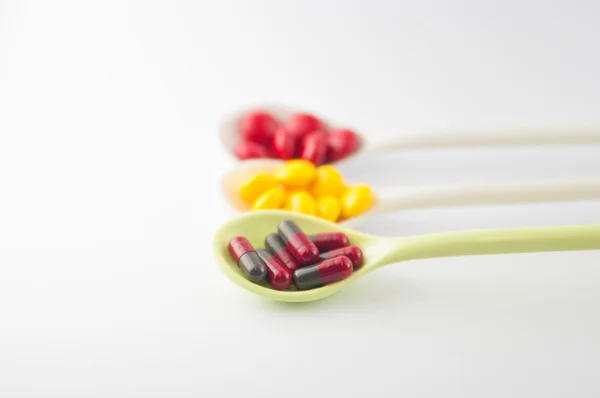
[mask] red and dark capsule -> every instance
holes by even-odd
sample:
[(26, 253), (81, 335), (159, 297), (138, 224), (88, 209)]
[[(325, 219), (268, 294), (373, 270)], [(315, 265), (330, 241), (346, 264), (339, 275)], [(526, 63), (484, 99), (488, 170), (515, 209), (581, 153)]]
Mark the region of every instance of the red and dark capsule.
[(344, 256), (351, 260), (354, 268), (358, 268), (363, 265), (364, 257), (362, 251), (359, 247), (355, 246), (347, 246), (341, 248), (335, 249), (328, 252), (323, 253), (322, 252), (320, 256), (321, 260), (324, 260), (340, 256)]
[(349, 258), (342, 256), (328, 259), (311, 266), (300, 268), (293, 273), (293, 279), (296, 286), (299, 290), (305, 290), (318, 287), (347, 278), (352, 275), (353, 267), (351, 260)]
[(283, 240), (278, 234), (272, 233), (265, 238), (265, 245), (268, 250), (292, 272), (296, 270), (300, 266), (298, 262), (288, 249), (285, 242)]
[(349, 239), (344, 233), (340, 232), (331, 232), (329, 233), (320, 233), (309, 235), (309, 238), (321, 252), (340, 248), (348, 246), (350, 243)]
[(303, 266), (316, 263), (319, 259), (319, 250), (302, 230), (298, 226), (293, 220), (285, 220), (279, 223), (278, 230), (279, 234), (285, 243), (288, 249), (300, 264), (300, 266)]
[(253, 282), (259, 282), (265, 279), (267, 275), (267, 270), (266, 266), (257, 253), (249, 241), (244, 237), (238, 236), (231, 239), (229, 243), (228, 248), (230, 254), (247, 279)]
[(261, 259), (265, 263), (267, 270), (267, 280), (274, 289), (279, 290), (284, 290), (288, 289), (292, 282), (292, 273), (288, 268), (284, 266), (282, 262), (269, 252), (263, 249), (258, 249), (256, 252)]

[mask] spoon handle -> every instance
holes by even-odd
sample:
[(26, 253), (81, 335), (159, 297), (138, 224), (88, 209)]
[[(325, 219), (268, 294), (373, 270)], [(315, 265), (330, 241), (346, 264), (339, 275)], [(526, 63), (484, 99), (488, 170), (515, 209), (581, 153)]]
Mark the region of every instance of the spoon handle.
[(390, 238), (391, 248), (385, 258), (385, 264), (401, 261), (420, 259), (477, 255), (547, 252), (593, 250), (600, 250), (600, 225), (580, 225), (576, 226), (560, 226), (507, 229), (451, 232), (412, 237)]
[(589, 145), (595, 145), (600, 144), (600, 128), (594, 129), (535, 130), (529, 130), (482, 133), (431, 133), (403, 136), (399, 138), (385, 138), (380, 142), (374, 142), (364, 149), (370, 153), (376, 152), (378, 153), (403, 149), (440, 148), (494, 147), (527, 146)]
[(378, 201), (373, 210), (377, 212), (387, 212), (401, 210), (456, 206), (467, 206), (513, 204), (522, 203), (571, 201), (600, 199), (600, 180), (580, 180), (574, 181), (534, 182), (464, 185), (441, 187), (395, 188), (383, 190), (377, 193)]

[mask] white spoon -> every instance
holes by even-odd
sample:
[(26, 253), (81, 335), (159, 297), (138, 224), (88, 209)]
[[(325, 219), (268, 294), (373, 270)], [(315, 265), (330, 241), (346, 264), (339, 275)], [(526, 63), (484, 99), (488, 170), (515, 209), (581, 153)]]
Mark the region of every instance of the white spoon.
[[(455, 206), (493, 205), (544, 202), (550, 202), (600, 199), (600, 180), (582, 180), (578, 181), (529, 182), (489, 184), (456, 185), (445, 187), (402, 187), (383, 189), (374, 192), (377, 199), (375, 204), (361, 216), (349, 219), (343, 222), (352, 225), (357, 224), (365, 217), (378, 213), (415, 209)], [(239, 194), (239, 189), (249, 178), (258, 173), (273, 173), (283, 162), (271, 159), (255, 159), (245, 161), (221, 177), (221, 188), (225, 199), (235, 212), (249, 211), (251, 206), (240, 199)], [(353, 184), (347, 181), (348, 186)]]
[[(587, 145), (594, 144), (600, 144), (600, 128), (594, 129), (554, 129), (489, 132), (434, 133), (400, 134), (393, 138), (374, 139), (368, 133), (357, 131), (361, 136), (362, 145), (358, 151), (344, 159), (340, 160), (336, 164), (347, 160), (359, 154), (392, 151), (402, 149), (435, 148), (447, 148), (515, 146)], [(239, 161), (233, 153), (234, 146), (240, 141), (239, 125), (244, 116), (255, 110), (263, 110), (269, 112), (280, 121), (286, 121), (292, 114), (307, 111), (279, 105), (272, 106), (257, 106), (236, 111), (224, 118), (219, 127), (219, 136), (224, 148), (228, 154)], [(339, 124), (326, 119), (313, 112), (309, 112), (316, 116), (330, 127), (352, 128), (351, 125)]]

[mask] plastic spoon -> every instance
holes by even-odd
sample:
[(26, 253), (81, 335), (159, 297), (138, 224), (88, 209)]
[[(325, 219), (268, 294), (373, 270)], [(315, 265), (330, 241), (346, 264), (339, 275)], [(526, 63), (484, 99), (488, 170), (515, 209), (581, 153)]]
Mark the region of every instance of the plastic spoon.
[[(382, 266), (405, 261), (433, 258), (478, 255), (544, 252), (592, 250), (600, 250), (600, 225), (583, 225), (451, 232), (410, 237), (387, 238), (364, 234), (311, 216), (283, 211), (257, 211), (241, 215), (222, 225), (215, 234), (213, 245), (213, 252), (217, 263), (223, 273), (237, 285), (251, 292), (273, 300), (291, 302), (306, 302), (321, 299), (339, 291), (353, 282)], [(227, 248), (228, 242), (232, 237), (240, 235), (245, 236), (257, 248), (263, 247), (264, 237), (277, 230), (278, 223), (285, 219), (292, 219), (307, 233), (338, 231), (345, 233), (350, 239), (351, 243), (358, 246), (363, 250), (365, 261), (362, 267), (356, 271), (347, 279), (318, 288), (302, 291), (293, 290), (278, 291), (264, 285), (254, 283), (247, 280), (230, 257)]]
[[(454, 206), (490, 205), (542, 202), (551, 202), (600, 199), (600, 180), (579, 180), (581, 181), (529, 182), (490, 184), (459, 185), (443, 187), (392, 188), (375, 191), (376, 204), (361, 216), (349, 219), (343, 222), (355, 225), (365, 217), (379, 213), (404, 210)], [(242, 201), (239, 196), (239, 189), (250, 177), (258, 173), (272, 173), (281, 165), (281, 161), (265, 159), (248, 160), (221, 177), (221, 188), (227, 201), (234, 210), (238, 212), (250, 210), (250, 205)]]
[(528, 183), (523, 182), (515, 183), (467, 185), (461, 185), (442, 187), (424, 187), (387, 189), (381, 191), (378, 202), (368, 211), (357, 217), (348, 219), (342, 222), (347, 228), (360, 224), (365, 218), (374, 214), (404, 210), (411, 210), (443, 207), (480, 206), (535, 203), (593, 200), (600, 200), (600, 180), (588, 180), (566, 181), (542, 182), (537, 181)]
[[(600, 144), (600, 128), (590, 129), (566, 129), (527, 130), (494, 132), (479, 132), (441, 133), (431, 132), (415, 134), (399, 134), (395, 137), (372, 140), (372, 137), (361, 136), (362, 145), (358, 151), (344, 159), (335, 163), (339, 164), (359, 154), (390, 151), (402, 149), (435, 148), (449, 148), (514, 146), (586, 145), (593, 144)], [(233, 154), (233, 149), (240, 140), (239, 124), (245, 115), (255, 110), (259, 109), (269, 112), (281, 121), (287, 120), (292, 114), (305, 111), (280, 105), (278, 106), (260, 106), (239, 110), (229, 115), (223, 119), (219, 127), (219, 133), (220, 139), (227, 153), (237, 160)], [(352, 127), (331, 122), (319, 115), (315, 115), (331, 127)]]

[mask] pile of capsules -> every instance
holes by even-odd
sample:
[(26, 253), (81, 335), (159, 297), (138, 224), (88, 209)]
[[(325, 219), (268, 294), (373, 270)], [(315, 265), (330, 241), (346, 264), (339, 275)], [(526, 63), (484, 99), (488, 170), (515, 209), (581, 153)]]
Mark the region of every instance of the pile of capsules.
[(228, 246), (229, 253), (247, 279), (255, 283), (261, 283), (266, 279), (272, 288), (278, 290), (287, 290), (293, 285), (299, 290), (305, 290), (315, 288), (347, 278), (362, 265), (364, 260), (362, 251), (359, 247), (350, 245), (350, 241), (346, 235), (340, 232), (320, 233), (309, 236), (302, 231), (295, 222), (288, 220), (282, 220), (278, 227), (278, 233), (272, 233), (265, 238), (265, 249), (255, 249), (245, 237), (238, 236), (231, 239)]
[(252, 176), (240, 186), (239, 195), (242, 200), (251, 206), (251, 210), (282, 209), (316, 216), (333, 222), (358, 216), (370, 208), (375, 201), (375, 197), (370, 187), (362, 184), (347, 187), (339, 171), (329, 164), (316, 167), (306, 160), (296, 159), (287, 161), (273, 173), (259, 173)]
[(241, 139), (234, 148), (234, 155), (241, 160), (257, 158), (274, 158), (286, 160), (296, 158), (307, 160), (316, 165), (334, 162), (344, 158), (357, 151), (361, 145), (360, 137), (353, 131), (348, 129), (335, 129), (329, 130), (326, 124), (313, 115), (305, 113), (297, 113), (284, 121), (279, 121), (270, 113), (263, 111), (256, 111), (245, 115), (239, 126)]

